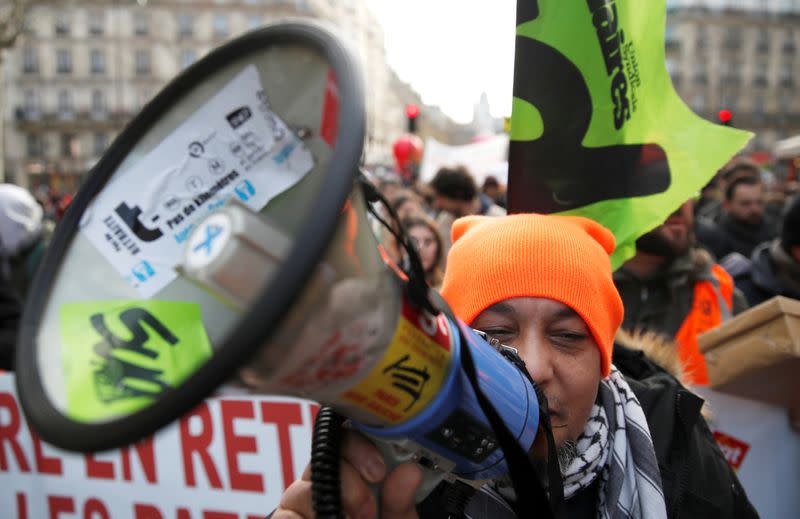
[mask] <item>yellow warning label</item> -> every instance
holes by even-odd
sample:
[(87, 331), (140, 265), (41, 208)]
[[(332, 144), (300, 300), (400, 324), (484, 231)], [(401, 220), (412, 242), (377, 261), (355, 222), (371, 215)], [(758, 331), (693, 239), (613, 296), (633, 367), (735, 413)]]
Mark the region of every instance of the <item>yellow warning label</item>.
[(381, 360), (365, 379), (342, 395), (343, 399), (379, 417), (390, 424), (396, 424), (408, 420), (424, 408), (438, 392), (448, 372), (451, 354), (421, 329), (408, 320), (405, 315), (401, 315), (397, 329), (391, 343)]

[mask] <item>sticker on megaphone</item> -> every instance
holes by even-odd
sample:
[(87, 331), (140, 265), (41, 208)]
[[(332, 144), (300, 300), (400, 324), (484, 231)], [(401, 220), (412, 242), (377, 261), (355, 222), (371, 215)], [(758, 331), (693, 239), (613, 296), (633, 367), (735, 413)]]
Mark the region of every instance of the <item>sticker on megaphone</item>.
[(146, 298), (152, 297), (177, 276), (174, 269), (181, 260), (185, 242), (200, 222), (229, 199), (234, 198), (256, 211), (262, 210), (271, 199), (289, 189), (302, 179), (314, 167), (314, 159), (307, 147), (271, 109), (256, 66), (250, 64), (151, 151), (127, 170), (120, 173), (87, 210), (82, 221), (81, 231), (119, 272)]

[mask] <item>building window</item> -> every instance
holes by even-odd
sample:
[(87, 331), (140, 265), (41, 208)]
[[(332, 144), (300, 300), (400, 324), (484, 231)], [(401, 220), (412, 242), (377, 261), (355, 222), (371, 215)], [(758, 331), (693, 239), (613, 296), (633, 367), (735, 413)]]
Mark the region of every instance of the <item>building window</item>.
[(105, 19), (104, 18), (104, 12), (100, 11), (89, 11), (88, 16), (88, 21), (89, 31), (90, 35), (102, 35), (104, 32)]
[(104, 154), (108, 146), (108, 135), (103, 132), (98, 132), (94, 134), (94, 155), (99, 157)]
[(180, 59), (180, 66), (182, 70), (187, 68), (191, 65), (196, 61), (196, 52), (192, 49), (186, 49), (181, 52)]
[(792, 92), (785, 92), (781, 94), (779, 100), (780, 106), (780, 110), (782, 114), (787, 114), (792, 113), (792, 107), (794, 99)]
[(727, 28), (724, 40), (724, 46), (729, 50), (740, 50), (742, 42), (741, 35), (741, 28), (737, 27), (731, 27)]
[(56, 12), (55, 27), (55, 34), (59, 36), (65, 36), (70, 34), (71, 23), (70, 14), (67, 10), (61, 10)]
[(192, 15), (184, 13), (178, 15), (178, 23), (179, 37), (191, 37), (193, 34), (193, 27), (194, 21)]
[(754, 75), (753, 82), (755, 86), (763, 87), (767, 86), (768, 82), (767, 75), (768, 68), (768, 64), (766, 60), (763, 60), (756, 63), (756, 70)]
[(758, 117), (763, 117), (765, 110), (765, 100), (763, 95), (755, 95), (753, 101), (753, 110), (754, 114)]
[(698, 84), (706, 84), (708, 80), (706, 68), (706, 65), (704, 61), (697, 61), (694, 63), (693, 78), (694, 82)]
[(71, 53), (69, 49), (57, 49), (56, 54), (56, 69), (57, 73), (62, 74), (70, 74), (72, 71), (72, 64)]
[(80, 142), (77, 136), (73, 134), (61, 134), (61, 157), (70, 157), (74, 158), (80, 156)]
[(756, 48), (757, 52), (762, 53), (768, 53), (770, 45), (769, 38), (769, 34), (766, 28), (761, 27), (758, 31), (758, 35), (756, 44)]
[(697, 35), (695, 43), (696, 43), (696, 48), (700, 50), (708, 48), (708, 37), (706, 31), (704, 27), (700, 26), (697, 30)]
[(787, 87), (791, 87), (794, 83), (793, 70), (793, 65), (791, 61), (787, 61), (782, 63), (780, 79), (781, 86)]
[(134, 15), (134, 31), (137, 36), (144, 36), (149, 34), (149, 19), (147, 13), (143, 12), (135, 12)]
[(92, 49), (90, 52), (90, 69), (91, 73), (97, 75), (104, 74), (106, 70), (106, 65), (105, 54), (104, 50), (100, 49)]
[(24, 47), (22, 52), (23, 56), (23, 73), (38, 73), (39, 67), (38, 52), (36, 48), (32, 47)]
[(692, 107), (694, 111), (700, 113), (704, 111), (706, 107), (705, 93), (697, 93), (693, 98), (692, 103)]
[(721, 68), (721, 81), (726, 84), (739, 85), (741, 82), (741, 77), (739, 73), (741, 69), (739, 62), (734, 59), (727, 58), (722, 60), (720, 70)]
[(105, 98), (104, 94), (102, 90), (93, 90), (91, 96), (91, 110), (92, 114), (96, 116), (104, 114), (105, 110)]
[(228, 26), (228, 19), (226, 15), (221, 13), (216, 13), (213, 17), (213, 32), (216, 37), (224, 37), (228, 36), (229, 31)]
[(146, 75), (150, 74), (151, 68), (150, 54), (149, 50), (137, 50), (135, 54), (135, 71), (137, 75)]
[(60, 117), (71, 117), (73, 110), (72, 97), (70, 91), (66, 90), (60, 90), (58, 93), (58, 113)]
[(26, 138), (26, 142), (27, 154), (30, 157), (41, 157), (43, 154), (43, 144), (41, 136), (36, 134), (28, 134)]
[(721, 97), (720, 104), (720, 108), (729, 110), (736, 113), (736, 107), (737, 101), (736, 97), (733, 93), (729, 92), (724, 92)]
[(35, 26), (32, 18), (29, 12), (25, 17), (23, 22), (22, 33), (29, 35), (35, 35)]
[(786, 36), (783, 47), (783, 53), (789, 55), (795, 55), (796, 49), (794, 38), (794, 33), (792, 30), (788, 30)]
[(39, 113), (39, 97), (37, 92), (33, 89), (29, 89), (24, 91), (24, 104), (23, 108), (26, 119), (33, 119), (38, 117)]
[(254, 14), (247, 17), (247, 26), (248, 30), (253, 30), (262, 26), (263, 20), (261, 15)]
[(680, 40), (677, 33), (677, 29), (675, 25), (671, 24), (667, 24), (665, 34), (665, 44), (667, 49), (677, 49), (680, 45)]

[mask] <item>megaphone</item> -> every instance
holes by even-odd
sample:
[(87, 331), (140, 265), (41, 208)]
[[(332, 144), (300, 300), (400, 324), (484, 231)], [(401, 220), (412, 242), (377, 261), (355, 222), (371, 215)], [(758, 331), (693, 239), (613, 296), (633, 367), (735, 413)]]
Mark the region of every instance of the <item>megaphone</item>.
[(302, 397), (329, 404), (374, 438), (411, 439), (405, 450), (435, 472), (476, 482), (501, 476), (509, 469), (501, 444), (512, 444), (523, 459), (537, 432), (540, 414), (537, 393), (526, 373), (498, 354), (497, 349), (447, 313), (445, 304), (410, 296), (409, 285), (386, 266), (368, 217), (370, 191), (356, 182), (364, 135), (363, 93), (357, 62), (332, 31), (314, 22), (287, 21), (255, 31), (217, 48), (174, 80), (127, 126), (93, 170), (57, 230), (35, 280), (23, 316), (16, 364), (19, 399), (30, 424), (46, 441), (69, 450), (96, 451), (133, 443), (182, 415), (227, 381), (258, 392)]

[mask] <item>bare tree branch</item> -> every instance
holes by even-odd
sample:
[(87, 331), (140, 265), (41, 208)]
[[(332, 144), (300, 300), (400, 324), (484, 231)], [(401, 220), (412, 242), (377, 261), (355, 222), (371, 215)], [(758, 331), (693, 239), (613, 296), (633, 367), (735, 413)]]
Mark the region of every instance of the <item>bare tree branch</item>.
[(0, 9), (0, 49), (4, 49), (12, 46), (23, 28), (26, 12), (32, 0), (3, 0)]

